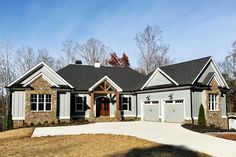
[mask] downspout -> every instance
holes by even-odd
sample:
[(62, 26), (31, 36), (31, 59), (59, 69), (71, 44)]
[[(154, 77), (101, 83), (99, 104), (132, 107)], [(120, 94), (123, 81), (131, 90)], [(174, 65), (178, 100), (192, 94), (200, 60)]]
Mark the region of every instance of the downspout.
[(138, 117), (138, 102), (137, 93), (136, 96), (136, 118), (135, 119), (139, 118)]
[(190, 87), (190, 104), (191, 112), (191, 116), (192, 124), (194, 124), (193, 112), (192, 109), (193, 111), (192, 102), (192, 89)]
[(228, 131), (229, 129), (229, 119), (228, 114), (227, 101), (227, 93), (225, 94), (226, 98), (225, 96), (226, 104), (226, 113), (227, 119)]

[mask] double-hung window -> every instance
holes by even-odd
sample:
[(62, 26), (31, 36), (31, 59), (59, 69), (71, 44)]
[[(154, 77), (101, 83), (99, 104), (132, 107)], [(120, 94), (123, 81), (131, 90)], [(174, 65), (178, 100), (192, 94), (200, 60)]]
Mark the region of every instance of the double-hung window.
[(51, 95), (49, 94), (31, 94), (30, 100), (31, 110), (32, 111), (40, 111), (38, 112), (47, 111), (51, 111), (51, 106), (52, 102), (51, 99)]
[(84, 107), (86, 103), (86, 97), (76, 96), (75, 97), (75, 112), (83, 112), (84, 111)]
[(127, 111), (131, 111), (132, 110), (131, 103), (131, 97), (122, 97), (122, 110), (126, 111), (125, 110)]
[(208, 99), (209, 105), (209, 110), (212, 111), (217, 111), (218, 109), (217, 96), (217, 94), (209, 94), (209, 101)]

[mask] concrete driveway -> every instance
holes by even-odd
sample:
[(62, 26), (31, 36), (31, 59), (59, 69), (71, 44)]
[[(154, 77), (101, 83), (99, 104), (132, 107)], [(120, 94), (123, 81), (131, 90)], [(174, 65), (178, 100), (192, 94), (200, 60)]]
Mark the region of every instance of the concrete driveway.
[(73, 126), (47, 127), (42, 127), (36, 128), (33, 133), (32, 137), (48, 136), (62, 135), (83, 134), (96, 134), (98, 133), (117, 134), (135, 136), (144, 139), (160, 143), (167, 144), (171, 145), (184, 146), (195, 151), (204, 152), (210, 155), (224, 157), (231, 157), (236, 156), (236, 141), (232, 141), (218, 138), (207, 135), (194, 132), (190, 131), (186, 129), (182, 128), (180, 124), (172, 123), (149, 122), (145, 121), (137, 121), (133, 122), (109, 122), (89, 124), (85, 125)]

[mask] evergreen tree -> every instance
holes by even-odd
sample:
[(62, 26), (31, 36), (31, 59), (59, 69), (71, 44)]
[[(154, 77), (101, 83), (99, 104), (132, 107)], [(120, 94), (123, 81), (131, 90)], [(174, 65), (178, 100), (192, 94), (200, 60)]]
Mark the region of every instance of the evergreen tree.
[(198, 125), (201, 127), (205, 127), (206, 125), (206, 121), (204, 109), (203, 105), (201, 104), (199, 109), (198, 120)]

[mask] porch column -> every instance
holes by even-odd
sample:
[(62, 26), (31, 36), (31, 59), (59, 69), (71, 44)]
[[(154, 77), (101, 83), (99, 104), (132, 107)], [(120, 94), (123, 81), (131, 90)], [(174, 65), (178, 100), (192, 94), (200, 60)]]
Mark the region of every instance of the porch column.
[(118, 92), (116, 92), (116, 107), (115, 116), (117, 120), (122, 120), (121, 117), (120, 104), (120, 93)]
[(119, 97), (120, 95), (117, 91), (116, 96), (116, 111), (120, 111), (120, 104), (119, 101), (120, 103)]
[(89, 118), (94, 118), (94, 94), (92, 91), (90, 96), (91, 98), (90, 104), (91, 102), (90, 106), (91, 110), (89, 114)]

